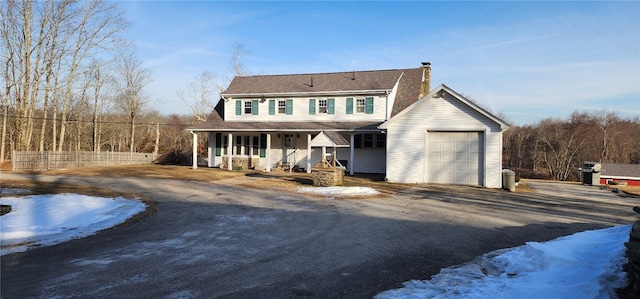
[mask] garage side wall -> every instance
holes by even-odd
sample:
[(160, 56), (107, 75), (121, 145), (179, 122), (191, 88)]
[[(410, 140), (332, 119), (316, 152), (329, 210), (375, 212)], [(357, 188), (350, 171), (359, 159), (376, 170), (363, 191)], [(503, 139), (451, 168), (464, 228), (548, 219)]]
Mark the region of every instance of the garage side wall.
[(403, 115), (389, 124), (387, 130), (387, 179), (392, 182), (413, 183), (427, 183), (426, 169), (428, 165), (426, 160), (428, 131), (451, 132), (479, 132), (483, 135), (484, 157), (481, 167), (486, 167), (483, 171), (483, 179), (485, 187), (496, 188), (501, 187), (501, 143), (502, 135), (500, 126), (477, 111), (447, 93), (444, 98), (436, 97), (422, 102)]

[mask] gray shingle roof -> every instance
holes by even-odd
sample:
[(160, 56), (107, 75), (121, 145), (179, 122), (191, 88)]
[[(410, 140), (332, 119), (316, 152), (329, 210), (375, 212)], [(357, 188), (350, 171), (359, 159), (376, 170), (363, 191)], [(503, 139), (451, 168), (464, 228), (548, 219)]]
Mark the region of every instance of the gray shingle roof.
[(292, 131), (327, 131), (331, 130), (336, 131), (376, 131), (381, 122), (293, 122), (247, 122), (213, 121), (210, 119), (209, 121), (189, 128), (189, 130), (200, 131), (243, 131), (266, 132), (283, 131), (281, 130)]
[[(329, 94), (342, 91), (392, 90), (399, 78), (401, 74), (410, 69), (394, 69), (392, 70), (360, 71), (347, 72), (325, 73), (296, 74), (278, 75), (237, 76), (232, 81), (229, 86), (221, 95), (226, 97), (230, 97), (236, 95), (251, 95), (301, 93), (320, 93), (325, 92)], [(413, 70), (421, 71), (419, 68)]]
[(349, 146), (350, 144), (343, 136), (336, 131), (324, 131), (324, 132), (329, 139), (337, 146)]
[[(221, 95), (225, 97), (258, 97), (279, 94), (293, 94), (308, 93), (316, 95), (324, 93), (328, 96), (341, 92), (352, 92), (356, 95), (358, 91), (390, 91), (398, 82), (398, 87), (391, 115), (392, 116), (406, 108), (418, 100), (422, 75), (422, 68), (413, 68), (411, 69), (400, 69), (327, 73), (278, 75), (238, 76), (233, 79), (229, 86)], [(204, 131), (212, 130), (221, 131), (275, 131), (280, 130), (303, 131), (307, 130), (346, 131), (361, 131), (376, 130), (380, 122), (363, 121), (319, 122), (279, 122), (263, 121), (259, 122), (229, 121), (224, 121), (224, 101), (220, 100), (218, 104), (205, 123), (190, 127), (189, 130)], [(313, 77), (313, 85), (311, 81)]]
[(602, 168), (601, 169), (601, 175), (610, 176), (636, 177), (640, 178), (640, 164), (628, 164), (606, 163), (601, 163)]

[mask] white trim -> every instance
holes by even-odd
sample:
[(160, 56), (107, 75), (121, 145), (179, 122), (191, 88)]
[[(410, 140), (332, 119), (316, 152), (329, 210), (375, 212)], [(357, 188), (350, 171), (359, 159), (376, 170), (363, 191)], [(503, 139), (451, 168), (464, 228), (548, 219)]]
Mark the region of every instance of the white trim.
[(232, 162), (233, 140), (233, 134), (228, 132), (227, 154), (227, 170), (232, 170)]
[(625, 176), (607, 175), (601, 175), (600, 178), (603, 179), (617, 179), (632, 180), (636, 180), (640, 181), (640, 177), (631, 177)]
[[(480, 132), (483, 136), (482, 135), (483, 143), (483, 147), (482, 151), (483, 151), (482, 161), (478, 161), (481, 163), (480, 167), (482, 167), (483, 178), (482, 179), (482, 186), (485, 187), (487, 186), (487, 163), (488, 159), (487, 140), (487, 132), (488, 128), (486, 128)], [(502, 149), (502, 146), (500, 146), (500, 149)], [(500, 160), (502, 159), (500, 154)], [(502, 150), (499, 151), (502, 152)]]
[(192, 131), (191, 132), (193, 136), (192, 153), (192, 169), (197, 169), (197, 141), (198, 143), (197, 133), (196, 133)]
[(354, 144), (355, 134), (351, 134), (350, 137), (350, 155), (348, 163), (349, 165), (349, 174), (352, 175), (354, 174)]
[(266, 160), (266, 172), (270, 172), (271, 170), (271, 133), (267, 133), (266, 136)]
[(307, 136), (307, 166), (306, 173), (311, 173), (311, 142), (312, 138), (311, 137), (311, 133), (308, 133)]
[(429, 134), (429, 130), (424, 130), (424, 140), (422, 156), (423, 156), (423, 170), (422, 168), (423, 173), (422, 177), (423, 177), (422, 181), (428, 183), (429, 183), (428, 178), (428, 166), (429, 168), (428, 161), (428, 152), (429, 148), (428, 144)]
[[(445, 92), (451, 95), (461, 102), (465, 104), (487, 118), (498, 124), (502, 130), (506, 130), (510, 126), (509, 124), (490, 113), (471, 101), (470, 101), (463, 96), (459, 94), (445, 85), (441, 84), (426, 95), (403, 110), (398, 113), (394, 116), (385, 122), (378, 126), (379, 129), (387, 129), (390, 124), (404, 116), (407, 113), (412, 110), (417, 106), (437, 96), (441, 92)], [(483, 128), (479, 130), (485, 130)]]
[(213, 153), (215, 146), (215, 133), (209, 131), (208, 135), (208, 139), (207, 158), (207, 165), (210, 169), (215, 164), (213, 160), (214, 158), (214, 151)]

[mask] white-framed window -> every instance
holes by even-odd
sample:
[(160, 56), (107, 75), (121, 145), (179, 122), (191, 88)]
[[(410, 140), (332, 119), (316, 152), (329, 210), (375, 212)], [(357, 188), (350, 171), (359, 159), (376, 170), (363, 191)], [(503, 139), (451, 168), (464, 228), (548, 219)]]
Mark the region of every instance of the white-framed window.
[(318, 102), (318, 113), (325, 114), (327, 113), (327, 100), (325, 99), (320, 99)]
[(252, 147), (252, 155), (254, 156), (258, 156), (259, 154), (259, 144), (260, 146), (259, 140), (259, 136), (253, 136), (253, 140), (251, 145)]
[(235, 136), (235, 138), (233, 150), (233, 155), (242, 155), (242, 140), (243, 140), (242, 136)]
[(376, 147), (379, 148), (385, 148), (386, 146), (386, 134), (378, 133), (376, 135)]
[(374, 134), (370, 133), (363, 134), (358, 134), (354, 135), (354, 148), (386, 148), (386, 135), (381, 133)]
[(286, 100), (278, 100), (278, 114), (286, 114)]
[(252, 114), (252, 101), (245, 101), (244, 104), (244, 114)]
[(223, 155), (227, 155), (228, 153), (227, 149), (228, 147), (228, 143), (229, 139), (227, 135), (223, 136), (223, 140), (221, 148), (221, 154)]
[[(235, 156), (258, 156), (259, 152), (260, 141), (259, 136), (249, 136), (235, 135), (233, 141), (232, 154)], [(226, 148), (227, 137), (225, 135), (224, 140), (224, 147)], [(226, 153), (226, 149), (223, 149), (225, 155)]]
[(359, 98), (361, 99), (356, 99), (356, 112), (359, 113), (364, 113), (365, 111), (365, 99), (363, 98)]
[(373, 146), (373, 139), (374, 134), (363, 134), (363, 147), (368, 148), (372, 148)]
[(243, 145), (243, 150), (242, 154), (245, 155), (249, 155), (250, 151), (250, 136), (244, 136), (244, 141), (242, 145)]

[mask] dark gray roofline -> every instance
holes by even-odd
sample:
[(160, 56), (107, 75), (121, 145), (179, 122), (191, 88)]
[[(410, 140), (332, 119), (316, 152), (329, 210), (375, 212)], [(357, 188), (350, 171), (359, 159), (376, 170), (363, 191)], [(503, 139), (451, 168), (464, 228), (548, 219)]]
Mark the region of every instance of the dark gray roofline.
[(234, 98), (243, 98), (280, 97), (288, 97), (311, 96), (323, 96), (354, 95), (370, 95), (389, 94), (393, 89), (381, 89), (379, 90), (359, 90), (337, 91), (328, 91), (306, 92), (279, 93), (256, 93), (234, 94), (220, 94), (220, 97), (233, 99)]

